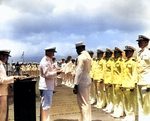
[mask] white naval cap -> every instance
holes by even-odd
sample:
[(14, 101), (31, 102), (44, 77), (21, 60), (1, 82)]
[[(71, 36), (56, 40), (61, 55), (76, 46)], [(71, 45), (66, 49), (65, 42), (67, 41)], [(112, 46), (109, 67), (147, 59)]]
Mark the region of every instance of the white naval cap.
[(139, 36), (138, 40), (135, 41), (143, 41), (144, 40), (149, 41), (150, 39), (147, 37), (143, 35), (139, 35)]
[(11, 57), (10, 54), (11, 51), (9, 50), (0, 50), (0, 54), (7, 55)]
[(83, 42), (79, 42), (75, 44), (75, 47), (85, 46), (85, 43)]
[(58, 52), (56, 50), (56, 47), (49, 47), (44, 49), (46, 51)]

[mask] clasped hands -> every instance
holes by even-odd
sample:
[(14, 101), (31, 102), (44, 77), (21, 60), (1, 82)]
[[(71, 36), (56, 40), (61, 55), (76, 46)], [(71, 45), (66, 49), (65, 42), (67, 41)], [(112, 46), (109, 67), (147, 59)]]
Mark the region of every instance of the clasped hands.
[(58, 74), (59, 74), (63, 71), (59, 68), (55, 68), (55, 70), (57, 73)]

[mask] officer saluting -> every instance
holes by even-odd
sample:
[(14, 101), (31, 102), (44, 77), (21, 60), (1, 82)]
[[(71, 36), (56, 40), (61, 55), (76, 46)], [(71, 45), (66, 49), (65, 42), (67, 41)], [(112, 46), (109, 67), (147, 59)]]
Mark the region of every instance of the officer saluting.
[(5, 121), (9, 120), (7, 118), (8, 113), (7, 115), (7, 111), (8, 107), (7, 102), (8, 88), (8, 84), (13, 83), (15, 79), (15, 78), (19, 78), (19, 76), (12, 76), (8, 77), (6, 74), (5, 64), (7, 61), (10, 55), (10, 50), (0, 50), (0, 119), (1, 121)]
[(150, 117), (150, 103), (149, 99), (150, 95), (150, 51), (148, 47), (149, 40), (150, 39), (145, 36), (141, 35), (139, 35), (139, 37), (137, 41), (138, 41), (138, 44), (141, 49), (138, 54), (137, 57), (139, 73), (138, 76), (139, 81), (138, 84), (138, 97), (139, 113), (139, 121), (149, 121)]

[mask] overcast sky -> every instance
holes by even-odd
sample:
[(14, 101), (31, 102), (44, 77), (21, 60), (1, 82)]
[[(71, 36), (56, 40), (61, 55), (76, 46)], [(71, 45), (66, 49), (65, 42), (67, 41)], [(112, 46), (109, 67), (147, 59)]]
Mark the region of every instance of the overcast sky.
[(69, 55), (76, 57), (77, 55), (75, 49), (75, 43), (82, 41), (85, 42), (87, 50), (93, 50), (95, 53), (97, 49), (107, 50), (106, 48), (114, 49), (116, 46), (122, 49), (127, 45), (130, 45), (138, 49), (137, 43), (138, 35), (144, 35), (150, 37), (150, 0), (85, 0), (26, 0), (0, 0), (0, 49), (10, 49), (12, 57), (8, 60), (18, 61), (22, 61), (21, 55), (24, 51), (25, 61), (30, 61), (39, 62), (44, 54), (44, 48), (52, 46), (56, 46), (57, 50), (56, 59), (58, 60), (62, 57), (66, 58)]

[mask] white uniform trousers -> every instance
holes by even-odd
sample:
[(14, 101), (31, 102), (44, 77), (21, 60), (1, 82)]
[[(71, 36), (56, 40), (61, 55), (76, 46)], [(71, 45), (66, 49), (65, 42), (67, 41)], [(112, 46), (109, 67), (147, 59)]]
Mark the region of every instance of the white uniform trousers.
[(139, 115), (138, 113), (139, 117), (139, 121), (150, 121), (150, 92), (147, 92), (145, 87), (145, 89), (141, 87), (143, 86), (139, 85), (138, 86), (137, 91), (138, 101)]
[(62, 80), (62, 84), (65, 84), (65, 73), (63, 71), (60, 76), (61, 76)]
[(97, 83), (97, 105), (94, 107), (100, 108), (100, 109), (104, 107), (105, 105), (105, 100), (104, 87), (105, 86), (104, 83), (98, 82)]
[(0, 96), (0, 121), (8, 121), (7, 117), (8, 113), (8, 109), (7, 100), (7, 96)]
[(124, 104), (126, 117), (125, 118), (126, 120), (124, 121), (135, 121), (135, 117), (137, 110), (137, 90), (135, 89), (131, 91), (129, 90), (131, 89), (126, 89), (124, 92)]
[(65, 85), (68, 86), (70, 82), (68, 81), (70, 81), (69, 78), (69, 73), (67, 73), (66, 76), (65, 80), (66, 79), (65, 81)]
[(91, 102), (89, 103), (94, 104), (96, 101), (96, 93), (95, 89), (96, 90), (95, 83), (94, 79), (92, 83), (91, 82), (90, 91), (90, 98)]
[(107, 88), (108, 96), (108, 110), (106, 111), (110, 112), (114, 111), (114, 85), (112, 85), (112, 86)]
[(106, 99), (107, 105), (105, 109), (102, 110), (108, 112), (106, 113), (111, 113), (114, 109), (114, 85), (110, 86), (107, 86), (105, 90), (105, 93), (106, 97), (105, 95)]
[(81, 117), (80, 121), (91, 121), (91, 111), (90, 96), (90, 86), (87, 86), (81, 85), (79, 83), (78, 88), (77, 99), (79, 107), (81, 113)]
[(112, 116), (117, 118), (123, 116), (123, 110), (124, 112), (123, 106), (124, 108), (123, 103), (123, 95), (124, 97), (123, 93), (122, 89), (121, 89), (117, 87), (116, 89), (115, 87), (115, 91), (114, 102), (114, 113), (110, 116)]

